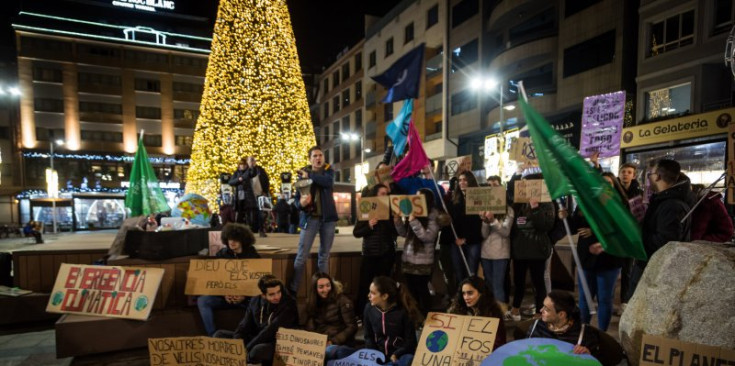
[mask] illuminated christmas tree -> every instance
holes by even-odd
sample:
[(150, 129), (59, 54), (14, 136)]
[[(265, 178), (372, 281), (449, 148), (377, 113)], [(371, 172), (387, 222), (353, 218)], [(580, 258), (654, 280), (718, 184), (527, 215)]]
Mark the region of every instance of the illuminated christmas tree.
[(190, 167), (187, 176), (186, 192), (199, 193), (214, 203), (219, 191), (218, 175), (235, 171), (240, 158), (253, 155), (270, 176), (272, 190), (280, 186), (280, 172), (293, 172), (308, 164), (307, 154), (309, 147), (316, 145), (290, 17), (284, 0), (221, 0), (216, 21), (199, 116), (194, 135)]

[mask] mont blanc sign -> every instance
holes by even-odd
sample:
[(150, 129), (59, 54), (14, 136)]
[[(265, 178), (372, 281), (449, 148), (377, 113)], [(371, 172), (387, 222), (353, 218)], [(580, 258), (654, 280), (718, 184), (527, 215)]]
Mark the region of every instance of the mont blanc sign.
[(160, 10), (175, 10), (175, 2), (171, 0), (113, 0), (112, 5), (114, 6), (138, 10), (153, 12)]
[(720, 134), (724, 134), (728, 132), (728, 127), (735, 116), (735, 108), (724, 109), (700, 114), (685, 116), (659, 122), (639, 125), (623, 129), (621, 145), (621, 148), (627, 148), (665, 142)]

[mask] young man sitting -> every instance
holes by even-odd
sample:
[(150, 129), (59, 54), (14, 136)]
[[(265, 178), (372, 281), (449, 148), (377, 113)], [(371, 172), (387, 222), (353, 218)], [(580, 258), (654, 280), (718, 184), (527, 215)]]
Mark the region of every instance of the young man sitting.
[(599, 340), (597, 332), (585, 325), (581, 324), (580, 317), (580, 312), (576, 305), (576, 301), (571, 293), (559, 290), (552, 290), (543, 301), (543, 306), (541, 310), (541, 319), (534, 322), (527, 335), (528, 338), (551, 338), (570, 343), (575, 345), (574, 350), (574, 354), (591, 354), (592, 356), (599, 357)]
[(219, 330), (215, 332), (214, 337), (240, 339), (244, 341), (247, 352), (247, 363), (252, 364), (258, 364), (271, 365), (275, 349), (276, 333), (280, 327), (289, 328), (296, 328), (298, 324), (298, 312), (295, 300), (285, 293), (283, 283), (273, 275), (265, 275), (257, 282), (262, 295), (251, 299), (245, 316), (240, 323), (235, 331)]

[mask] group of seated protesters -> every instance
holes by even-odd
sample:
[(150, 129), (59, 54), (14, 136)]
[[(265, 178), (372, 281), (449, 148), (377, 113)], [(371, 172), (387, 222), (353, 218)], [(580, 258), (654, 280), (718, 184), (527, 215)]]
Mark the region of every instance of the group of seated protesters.
[[(279, 328), (298, 328), (300, 323), (295, 299), (288, 293), (282, 281), (272, 275), (265, 275), (257, 282), (261, 295), (254, 298), (205, 296), (199, 297), (198, 304), (208, 335), (220, 338), (242, 339), (247, 350), (247, 363), (270, 365), (274, 359), (276, 335)], [(368, 302), (362, 310), (365, 348), (377, 350), (385, 354), (387, 365), (411, 365), (417, 346), (417, 331), (423, 323), (424, 314), (406, 286), (387, 276), (376, 276), (369, 284)], [(356, 351), (355, 336), (358, 330), (354, 304), (341, 290), (341, 285), (326, 273), (318, 272), (313, 275), (307, 299), (305, 330), (327, 335), (326, 360), (345, 358)], [(534, 321), (527, 332), (526, 337), (552, 338), (575, 344), (574, 353), (596, 355), (599, 350), (599, 340), (596, 333), (580, 322), (579, 311), (572, 293), (554, 290), (544, 300), (540, 319)], [(461, 281), (457, 294), (446, 312), (454, 314), (498, 318), (500, 321), (493, 350), (506, 343), (506, 334), (502, 311), (497, 300), (483, 279), (473, 276)], [(228, 245), (216, 255), (222, 258), (260, 258), (253, 246), (255, 238), (248, 228), (240, 224), (227, 224), (223, 230), (221, 239)], [(246, 308), (245, 315), (235, 330), (214, 330), (212, 308), (237, 307)]]

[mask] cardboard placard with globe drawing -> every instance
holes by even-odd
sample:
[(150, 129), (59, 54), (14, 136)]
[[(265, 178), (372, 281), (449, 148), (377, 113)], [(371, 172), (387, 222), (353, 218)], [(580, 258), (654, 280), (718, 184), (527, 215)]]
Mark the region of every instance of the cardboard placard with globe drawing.
[(397, 215), (407, 217), (412, 214), (416, 217), (428, 217), (428, 212), (425, 197), (421, 194), (414, 195), (390, 195), (390, 207), (392, 212)]
[(574, 344), (550, 338), (528, 338), (507, 343), (493, 351), (492, 354), (483, 360), (480, 366), (494, 366), (498, 365), (509, 366), (544, 365), (564, 365), (587, 366), (601, 366), (601, 363), (594, 357), (588, 354), (573, 354)]
[(362, 197), (358, 202), (358, 207), (359, 211), (358, 216), (358, 221), (366, 221), (374, 218), (380, 220), (387, 220), (390, 218), (389, 203), (389, 196), (380, 196), (378, 197)]
[(466, 316), (442, 313), (428, 313), (415, 355), (414, 362), (423, 365), (447, 365), (468, 366), (480, 364), (492, 351), (500, 322), (499, 318)]
[(479, 214), (488, 211), (494, 214), (505, 214), (507, 210), (506, 199), (506, 191), (504, 187), (468, 187), (466, 190), (466, 210), (465, 214)]

